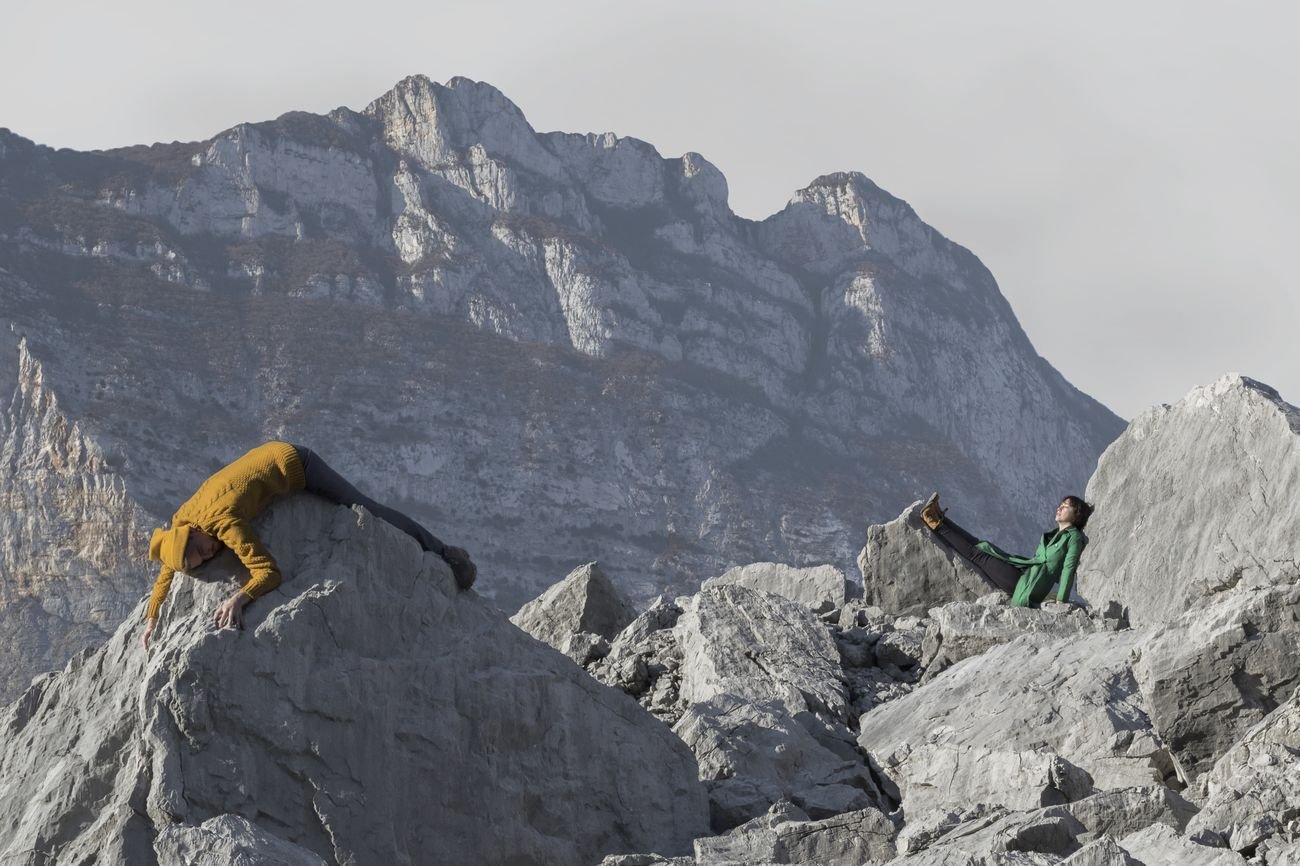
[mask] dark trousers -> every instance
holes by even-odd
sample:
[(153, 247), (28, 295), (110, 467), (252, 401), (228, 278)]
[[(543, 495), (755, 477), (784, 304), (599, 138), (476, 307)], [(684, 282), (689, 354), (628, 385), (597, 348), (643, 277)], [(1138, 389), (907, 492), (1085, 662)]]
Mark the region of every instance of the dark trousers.
[(446, 546), (426, 529), (404, 514), (374, 501), (364, 495), (329, 466), (319, 455), (304, 446), (294, 445), (303, 466), (306, 491), (343, 506), (361, 505), (373, 514), (414, 538), (424, 550), (433, 552), (441, 556), (446, 552)]
[(1021, 569), (1013, 565), (976, 548), (977, 539), (946, 516), (937, 530), (932, 530), (941, 540), (976, 569), (990, 585), (1009, 594), (1013, 594), (1022, 574)]

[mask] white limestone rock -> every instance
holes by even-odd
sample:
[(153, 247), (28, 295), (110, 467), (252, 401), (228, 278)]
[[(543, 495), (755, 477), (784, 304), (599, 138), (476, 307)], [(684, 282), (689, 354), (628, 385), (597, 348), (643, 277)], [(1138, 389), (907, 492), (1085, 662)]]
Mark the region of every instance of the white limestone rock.
[(1196, 388), (1177, 404), (1157, 407), (1137, 417), (1100, 458), (1086, 495), (1097, 507), (1087, 529), (1091, 542), (1080, 564), (1079, 591), (1097, 608), (1113, 603), (1125, 609), (1134, 624), (1167, 622), (1181, 615), (1200, 597), (1239, 584), (1253, 586), (1293, 582), (1300, 574), (1300, 517), (1293, 492), (1300, 487), (1300, 411), (1285, 402), (1274, 389), (1246, 377), (1230, 374), (1210, 385)]
[(1125, 632), (1089, 634), (1058, 641), (1030, 634), (957, 664), (924, 686), (861, 717), (858, 742), (897, 788), (906, 814), (938, 810), (956, 811), (975, 803), (995, 804), (1018, 810), (1082, 799), (1101, 789), (1147, 785), (1164, 780), (1170, 760), (1149, 719), (1128, 659), (1140, 636)]
[(107, 452), (63, 409), (27, 339), (0, 328), (0, 374), (13, 362), (13, 391), (0, 406), (0, 542), (0, 632), (0, 704), (12, 700), (29, 685), (33, 675), (62, 667), (72, 655), (107, 638), (137, 599), (141, 588), (138, 543), (150, 520), (129, 494), (111, 452)]
[(802, 568), (776, 563), (763, 562), (734, 567), (721, 575), (707, 580), (702, 585), (701, 589), (719, 585), (736, 584), (763, 591), (773, 593), (811, 608), (817, 614), (827, 614), (841, 609), (852, 596), (853, 586), (840, 570), (830, 565)]
[(722, 831), (765, 813), (772, 803), (789, 799), (817, 819), (879, 803), (879, 793), (848, 728), (848, 695), (840, 676), (839, 653), (827, 627), (806, 607), (769, 593), (726, 584), (705, 589), (685, 603), (676, 629), (682, 650), (681, 697), (687, 710), (673, 728), (699, 759), (701, 779), (709, 781), (713, 828)]
[(179, 825), (168, 827), (158, 834), (153, 846), (160, 866), (273, 866), (327, 866), (327, 862), (315, 853), (278, 838), (242, 817), (231, 815), (223, 815), (205, 821), (198, 827)]
[(1102, 836), (1086, 844), (1061, 862), (1062, 866), (1143, 866), (1135, 860), (1111, 836)]
[[(1050, 863), (1082, 855), (1081, 863), (1093, 862), (1105, 852), (1114, 853), (1118, 848), (1113, 839), (1157, 824), (1181, 833), (1196, 808), (1166, 787), (1148, 787), (1107, 791), (1076, 802), (1029, 811), (1008, 813), (1003, 807), (976, 806), (954, 813), (910, 818), (897, 840), (899, 852), (907, 857), (905, 861), (937, 864), (953, 862), (984, 863), (1017, 862), (1020, 857), (1046, 857)], [(1112, 844), (1088, 851), (1096, 840), (1110, 839)]]
[(510, 618), (511, 622), (527, 633), (568, 655), (575, 656), (576, 663), (583, 664), (591, 654), (593, 642), (589, 636), (611, 641), (634, 617), (627, 603), (598, 564), (593, 562), (578, 567), (532, 602), (525, 605)]
[(955, 663), (1026, 635), (1042, 635), (1052, 638), (1068, 638), (1103, 630), (1107, 625), (1102, 621), (1094, 620), (1077, 607), (1059, 610), (1049, 606), (1040, 610), (1008, 606), (1002, 602), (1006, 596), (999, 594), (985, 597), (976, 602), (956, 602), (932, 608), (925, 635), (921, 665), (925, 671), (924, 681), (929, 681)]
[(934, 536), (920, 521), (921, 501), (916, 501), (890, 523), (868, 526), (866, 543), (858, 556), (858, 565), (863, 581), (863, 604), (877, 606), (896, 615), (923, 615), (932, 607), (955, 601), (974, 601), (996, 590), (980, 575)]
[(1247, 861), (1234, 851), (1204, 846), (1181, 836), (1173, 829), (1163, 824), (1156, 824), (1121, 838), (1118, 844), (1143, 866), (1245, 866)]
[(1188, 835), (1206, 832), (1215, 834), (1230, 848), (1238, 852), (1254, 851), (1266, 840), (1294, 839), (1300, 831), (1300, 703), (1300, 693), (1293, 693), (1291, 697), (1253, 728), (1230, 749), (1198, 783), (1206, 795), (1203, 807), (1188, 826)]
[(707, 826), (707, 805), (692, 756), (670, 732), (624, 695), (598, 684), (556, 653), (525, 636), (473, 592), (459, 593), (444, 563), (370, 515), (299, 496), (274, 506), (255, 523), (286, 577), (280, 588), (249, 606), (244, 630), (211, 631), (209, 618), (242, 570), (226, 553), (191, 577), (178, 576), (147, 659), (139, 648), (143, 603), (102, 648), (76, 657), (63, 672), (44, 677), (0, 716), (0, 858), (13, 863), (150, 862), (156, 843), (171, 851), (212, 831), (211, 819), (238, 816), (278, 839), (335, 863), (421, 862), (435, 851), (443, 863), (506, 862), (525, 853), (545, 862), (587, 864), (605, 854), (641, 851), (685, 852)]
[(1293, 612), (1300, 603), (1300, 585), (1240, 587), (1200, 600), (1192, 610), (1156, 629), (1138, 643), (1134, 671), (1152, 722), (1178, 761), (1179, 773), (1188, 783), (1207, 770), (1244, 735), (1300, 686), (1300, 635)]
[(735, 828), (726, 835), (697, 839), (695, 843), (695, 866), (749, 866), (760, 863), (785, 864), (857, 864), (880, 863), (893, 858), (895, 851), (892, 841), (896, 828), (887, 816), (873, 808), (843, 813), (818, 821), (812, 821), (798, 808), (786, 803), (778, 803), (766, 814)]

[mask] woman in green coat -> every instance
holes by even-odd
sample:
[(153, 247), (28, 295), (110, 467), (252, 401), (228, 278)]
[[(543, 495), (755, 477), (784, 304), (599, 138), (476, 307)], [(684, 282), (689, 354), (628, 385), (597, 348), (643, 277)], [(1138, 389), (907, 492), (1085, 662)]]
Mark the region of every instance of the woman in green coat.
[(1082, 532), (1094, 508), (1077, 496), (1066, 496), (1055, 511), (1056, 529), (1042, 534), (1034, 557), (1023, 557), (1010, 554), (987, 541), (980, 541), (949, 519), (939, 506), (937, 492), (926, 502), (920, 516), (930, 530), (985, 577), (993, 586), (1010, 594), (1012, 606), (1036, 606), (1045, 599), (1053, 585), (1058, 585), (1055, 604), (1068, 604), (1078, 564), (1089, 538)]

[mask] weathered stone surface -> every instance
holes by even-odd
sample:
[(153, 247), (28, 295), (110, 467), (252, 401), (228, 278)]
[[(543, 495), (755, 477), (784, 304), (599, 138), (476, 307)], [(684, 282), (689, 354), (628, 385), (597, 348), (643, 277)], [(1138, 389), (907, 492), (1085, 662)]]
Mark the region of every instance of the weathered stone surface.
[(1110, 836), (1103, 836), (1090, 842), (1061, 862), (1061, 866), (1143, 866), (1135, 860)]
[(683, 611), (678, 602), (661, 596), (616, 637), (605, 657), (590, 665), (589, 670), (600, 681), (623, 690), (634, 697), (649, 711), (670, 725), (678, 721), (685, 709), (680, 693), (682, 654), (680, 642), (674, 628)]
[[(526, 604), (510, 618), (511, 622), (532, 636), (571, 656), (579, 651), (577, 646), (571, 646), (575, 636), (585, 633), (611, 640), (635, 618), (625, 600), (598, 564), (593, 562), (576, 568), (562, 580), (549, 588), (536, 599)], [(584, 646), (591, 642), (583, 640), (578, 643)]]
[(0, 635), (0, 704), (9, 702), (28, 686), (34, 674), (61, 668), (76, 651), (103, 642), (135, 603), (141, 587), (138, 543), (150, 520), (130, 496), (111, 455), (63, 410), (43, 366), (30, 351), (28, 342), (0, 326), (0, 382), (13, 381), (13, 389), (0, 404)]
[(858, 556), (858, 565), (862, 578), (864, 604), (877, 606), (895, 615), (925, 615), (930, 608), (954, 601), (974, 601), (994, 590), (981, 575), (959, 558), (921, 523), (919, 515), (923, 503), (919, 501), (909, 506), (899, 517), (887, 523), (868, 527), (866, 543)]
[(205, 821), (198, 827), (179, 825), (168, 827), (158, 834), (153, 846), (160, 866), (295, 866), (327, 866), (326, 861), (313, 852), (278, 838), (242, 817), (230, 815), (224, 815)]
[(1051, 638), (1068, 638), (1102, 630), (1106, 627), (1104, 623), (1093, 619), (1076, 606), (1062, 611), (1049, 606), (1040, 610), (1006, 606), (1004, 594), (990, 594), (975, 602), (955, 602), (931, 609), (925, 637), (921, 665), (925, 670), (925, 681), (932, 679), (952, 664), (1028, 634), (1041, 635)]
[(685, 852), (707, 826), (707, 805), (693, 758), (672, 733), (625, 696), (592, 680), (557, 653), (527, 637), (473, 593), (458, 593), (442, 560), (422, 553), (405, 535), (370, 516), (301, 496), (277, 505), (258, 520), (258, 531), (276, 555), (286, 581), (248, 608), (245, 630), (210, 631), (210, 616), (240, 570), (229, 554), (212, 561), (194, 578), (178, 577), (147, 659), (139, 648), (143, 604), (101, 649), (78, 656), (63, 672), (45, 677), (0, 716), (0, 857), (14, 863), (150, 862), (156, 836), (171, 827), (195, 828), (224, 815), (244, 816), (268, 833), (335, 863), (423, 862), (434, 851), (443, 863), (520, 862), (588, 864), (605, 854), (644, 851)]
[[(1159, 823), (1181, 832), (1196, 808), (1169, 789), (1162, 786), (1107, 791), (1075, 802), (1024, 812), (1008, 812), (1000, 807), (976, 806), (954, 813), (938, 813), (909, 820), (897, 840), (899, 852), (924, 863), (1002, 863), (1022, 855), (1051, 857), (1050, 862), (1080, 854), (1097, 838), (1115, 838)], [(1095, 850), (1085, 855), (1084, 863), (1102, 854)]]
[(1138, 644), (1134, 669), (1153, 723), (1176, 757), (1183, 777), (1189, 782), (1208, 769), (1238, 739), (1276, 707), (1300, 684), (1300, 630), (1296, 624), (1296, 610), (1300, 608), (1300, 585), (1251, 587), (1240, 586), (1201, 600), (1194, 609), (1160, 627)]
[(958, 810), (975, 803), (990, 803), (1016, 810), (1082, 799), (1098, 789), (1147, 785), (1160, 780), (1167, 758), (1148, 718), (1128, 661), (1140, 635), (1123, 632), (1090, 634), (1054, 642), (1031, 634), (954, 665), (927, 685), (862, 716), (858, 742), (898, 788), (906, 814), (915, 814), (935, 809)]
[(1119, 845), (1144, 866), (1245, 866), (1246, 862), (1238, 853), (1225, 849), (1206, 847), (1181, 836), (1174, 829), (1162, 824), (1156, 824), (1126, 836), (1119, 840)]
[(1300, 831), (1300, 693), (1293, 693), (1291, 698), (1248, 732), (1199, 781), (1198, 785), (1206, 794), (1204, 806), (1188, 826), (1189, 836), (1208, 831), (1220, 837), (1227, 846), (1237, 851), (1253, 851), (1266, 839)]
[(776, 563), (762, 562), (735, 567), (703, 583), (702, 588), (720, 585), (735, 584), (776, 594), (806, 606), (820, 614), (842, 609), (858, 588), (847, 579), (842, 571), (830, 565), (802, 568)]
[(892, 843), (895, 827), (888, 817), (873, 808), (843, 813), (820, 821), (810, 821), (798, 808), (778, 803), (769, 813), (737, 827), (724, 836), (697, 839), (695, 845), (695, 863), (699, 866), (750, 866), (761, 863), (784, 864), (856, 864), (881, 863), (893, 858), (895, 851)]
[(676, 629), (682, 648), (681, 697), (688, 708), (673, 729), (698, 757), (701, 777), (709, 782), (714, 829), (724, 830), (765, 813), (770, 805), (783, 799), (796, 803), (816, 819), (834, 810), (858, 809), (879, 801), (874, 782), (848, 727), (848, 694), (840, 677), (839, 652), (827, 626), (807, 607), (775, 595), (732, 584), (709, 587), (685, 602)]
[(1300, 517), (1294, 492), (1300, 488), (1300, 412), (1265, 384), (1234, 374), (1192, 391), (1180, 403), (1155, 408), (1136, 418), (1100, 458), (1086, 495), (1097, 507), (1087, 529), (1091, 542), (1080, 564), (1079, 591), (1096, 607), (1114, 602), (1126, 609), (1133, 624), (1164, 622), (1180, 616), (1204, 593), (1236, 584), (1262, 585), (1295, 580), (1300, 573)]

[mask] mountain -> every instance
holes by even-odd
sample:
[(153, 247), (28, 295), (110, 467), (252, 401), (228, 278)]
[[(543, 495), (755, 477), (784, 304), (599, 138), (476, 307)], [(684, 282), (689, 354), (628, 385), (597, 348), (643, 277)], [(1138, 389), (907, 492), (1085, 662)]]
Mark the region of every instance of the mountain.
[[(13, 351), (0, 370), (13, 384), (1, 486), (24, 511), (25, 535), (0, 536), (4, 619), (16, 608), (44, 646), (5, 654), (3, 696), (88, 634), (104, 636), (153, 579), (143, 557), (149, 524), (165, 519), (211, 471), (271, 436), (309, 445), (371, 495), (404, 509), (480, 561), (480, 591), (512, 609), (581, 563), (598, 559), (639, 602), (753, 560), (851, 565), (865, 529), (935, 487), (972, 517), (970, 529), (1025, 544), (1063, 494), (1081, 489), (1121, 420), (1070, 385), (1035, 351), (989, 273), (972, 253), (940, 236), (905, 203), (856, 173), (825, 175), (796, 193), (783, 211), (756, 223), (730, 212), (724, 175), (697, 153), (664, 159), (647, 143), (617, 136), (535, 132), (518, 108), (491, 86), (458, 78), (444, 85), (413, 76), (365, 108), (240, 125), (205, 141), (82, 153), (47, 148), (0, 130), (0, 318)], [(18, 435), (28, 380), (39, 373), (50, 437), (73, 429), (112, 504), (78, 521), (47, 505), (60, 497), (56, 473), (27, 471), (52, 453), (42, 436)], [(79, 556), (94, 562), (104, 586), (135, 587), (118, 595), (78, 586)]]

